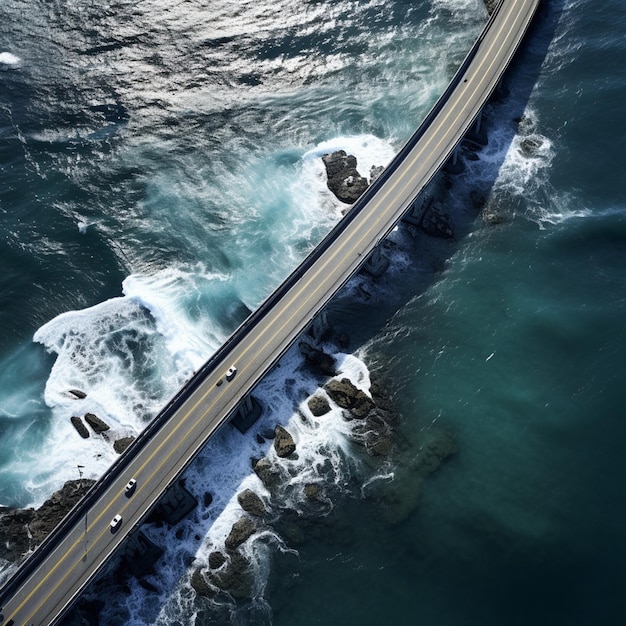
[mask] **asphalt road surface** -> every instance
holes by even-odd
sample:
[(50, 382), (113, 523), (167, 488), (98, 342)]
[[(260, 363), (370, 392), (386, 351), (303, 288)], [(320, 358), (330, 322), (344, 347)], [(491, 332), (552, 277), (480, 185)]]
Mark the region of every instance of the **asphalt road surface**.
[[(129, 531), (137, 526), (171, 483), (233, 411), (243, 396), (256, 384), (324, 306), (358, 269), (380, 240), (392, 230), (418, 194), (440, 169), (470, 126), (496, 86), (520, 43), (536, 11), (539, 0), (504, 0), (481, 36), (476, 52), (456, 78), (455, 85), (428, 126), (395, 170), (384, 178), (377, 190), (346, 229), (329, 244), (317, 260), (241, 341), (237, 342), (222, 361), (110, 484), (104, 493), (72, 527), (11, 597), (5, 599), (0, 610), (4, 624), (45, 626), (52, 623), (62, 614), (120, 545)], [(137, 481), (134, 493), (128, 498), (123, 489), (132, 477)], [(231, 364), (237, 367), (236, 375), (229, 381), (224, 377)], [(122, 519), (115, 533), (110, 526), (113, 517), (119, 514)]]

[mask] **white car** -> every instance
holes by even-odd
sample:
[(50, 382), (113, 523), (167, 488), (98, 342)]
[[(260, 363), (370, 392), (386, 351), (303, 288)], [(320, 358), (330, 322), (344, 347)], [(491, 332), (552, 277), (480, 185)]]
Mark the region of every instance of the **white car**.
[(127, 484), (125, 487), (125, 494), (128, 498), (129, 497), (134, 493), (136, 486), (136, 479), (132, 478)]
[(110, 524), (111, 532), (115, 532), (118, 528), (122, 521), (122, 516), (118, 513), (112, 520)]
[(229, 382), (230, 381), (234, 378), (237, 372), (237, 368), (233, 365), (227, 370), (226, 374), (226, 378)]

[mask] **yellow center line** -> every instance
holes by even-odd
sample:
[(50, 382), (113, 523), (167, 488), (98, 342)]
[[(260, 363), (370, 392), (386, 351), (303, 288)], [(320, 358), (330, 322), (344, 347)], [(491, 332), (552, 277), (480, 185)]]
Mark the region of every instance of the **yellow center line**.
[[(313, 267), (314, 271), (305, 273), (300, 282), (289, 291), (277, 306), (291, 312), (289, 317), (279, 316), (283, 320), (280, 325), (270, 324), (263, 325), (263, 319), (254, 330), (258, 333), (245, 346), (237, 360), (245, 362), (237, 376), (241, 378), (250, 366), (246, 365), (246, 356), (263, 340), (263, 346), (283, 343), (285, 335), (283, 331), (284, 327), (294, 328), (293, 322), (294, 318), (302, 319), (300, 313), (306, 306), (314, 310), (315, 304), (311, 306), (312, 297), (300, 301), (299, 307), (289, 303), (294, 301), (313, 284), (317, 282), (321, 273), (331, 267), (331, 275), (336, 258), (344, 253), (344, 249), (348, 246), (353, 250), (360, 250), (351, 243), (359, 229), (359, 224), (356, 224), (355, 235), (351, 237), (341, 237), (338, 245), (330, 245), (328, 258), (325, 260), (326, 250)], [(450, 138), (430, 132), (423, 145), (418, 144), (410, 154), (408, 165), (403, 164), (404, 173), (400, 174), (396, 181), (392, 179), (381, 190), (382, 195), (375, 196), (370, 205), (369, 213), (376, 215), (378, 210), (388, 198), (398, 188), (403, 195), (401, 200), (405, 202), (408, 198), (407, 191), (414, 180), (414, 176), (407, 175), (406, 171), (411, 170), (433, 142), (436, 142), (432, 150), (437, 154), (435, 148), (439, 149)], [(214, 370), (201, 385), (207, 388), (183, 416), (179, 416), (171, 432), (165, 433), (165, 437), (154, 450), (133, 473), (134, 476), (140, 475), (162, 449), (215, 389), (214, 380), (221, 377)], [(224, 387), (205, 409), (183, 436), (181, 440), (159, 463), (146, 479), (138, 485), (140, 493), (143, 489), (148, 489), (150, 482), (154, 477), (169, 461), (172, 455), (180, 451), (184, 441), (190, 438), (198, 428), (200, 424), (213, 410), (227, 392), (233, 388)], [(12, 614), (15, 615), (57, 569), (69, 555), (86, 537), (82, 535), (66, 551), (34, 589), (23, 601)], [(376, 227), (363, 220), (365, 213), (360, 216), (361, 224), (365, 224), (365, 230), (356, 243), (358, 246), (373, 241), (372, 233), (380, 233), (381, 229), (379, 225), (384, 219), (375, 220)], [(455, 121), (461, 119), (465, 110), (476, 104), (467, 103), (459, 110), (456, 106), (451, 106), (445, 116), (440, 120), (436, 118), (439, 128), (456, 113)], [(62, 577), (46, 596), (31, 615), (35, 615), (54, 592), (76, 568), (68, 568)], [(87, 534), (110, 510), (114, 506), (115, 498), (109, 500), (109, 504), (91, 522), (87, 528)], [(489, 48), (488, 55), (493, 51), (504, 28), (501, 25), (498, 34), (494, 36)], [(340, 270), (333, 279), (335, 284), (339, 281), (343, 281), (346, 275), (345, 270)], [(91, 545), (95, 546), (109, 530), (108, 524), (104, 531), (97, 536)], [(493, 58), (483, 75), (488, 75), (496, 63), (498, 58)], [(124, 513), (134, 501), (128, 500), (120, 510)], [(213, 430), (222, 424), (222, 420), (215, 426), (215, 419), (209, 426)], [(463, 87), (466, 83), (459, 83), (453, 94)], [(270, 330), (275, 331), (267, 340), (263, 339)], [(511, 24), (507, 34), (507, 39), (515, 27)], [(233, 401), (231, 400), (223, 407), (221, 413)], [(117, 479), (108, 490), (111, 491), (119, 479)], [(482, 63), (473, 72), (477, 75)], [(471, 95), (477, 95), (476, 87)], [(162, 428), (167, 429), (170, 422)], [(201, 390), (200, 386), (194, 394)], [(316, 298), (315, 303), (320, 301)]]

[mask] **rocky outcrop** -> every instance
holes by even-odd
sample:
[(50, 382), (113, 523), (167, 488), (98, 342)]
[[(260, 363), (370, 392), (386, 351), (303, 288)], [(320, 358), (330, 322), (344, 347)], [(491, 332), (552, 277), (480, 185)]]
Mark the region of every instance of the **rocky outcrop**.
[(281, 458), (287, 458), (295, 452), (296, 448), (295, 442), (291, 434), (286, 429), (279, 425), (275, 429), (274, 449), (275, 449), (277, 455)]
[(367, 416), (370, 411), (375, 407), (373, 400), (364, 392), (356, 387), (347, 377), (340, 380), (334, 379), (327, 382), (324, 388), (332, 400), (342, 408), (347, 409), (354, 418), (361, 419)]
[(224, 566), (216, 572), (210, 572), (209, 575), (210, 582), (220, 589), (226, 591), (232, 596), (239, 599), (248, 598), (252, 595), (254, 582), (254, 576), (249, 561), (238, 551), (234, 551), (230, 555)]
[(327, 414), (331, 409), (328, 399), (326, 397), (319, 394), (316, 394), (309, 398), (307, 404), (309, 409), (314, 416), (317, 417)]
[(198, 595), (204, 597), (212, 597), (215, 595), (215, 591), (206, 579), (203, 573), (201, 568), (196, 568), (192, 574), (190, 580), (191, 587), (195, 590)]
[(326, 376), (334, 376), (336, 372), (336, 366), (335, 359), (330, 355), (321, 350), (315, 348), (305, 342), (299, 342), (299, 347), (300, 353), (304, 356), (308, 363), (316, 369), (322, 374)]
[(76, 416), (71, 416), (71, 422), (81, 437), (85, 439), (89, 438), (90, 434), (88, 429), (82, 421), (80, 417)]
[(237, 548), (248, 539), (256, 532), (256, 525), (250, 517), (242, 517), (234, 523), (228, 536), (225, 541), (225, 545), (228, 550), (234, 550)]
[(76, 399), (82, 399), (86, 398), (87, 394), (81, 390), (77, 389), (70, 389), (67, 393), (72, 397)]
[(116, 453), (121, 454), (126, 450), (135, 439), (134, 435), (127, 437), (123, 437), (114, 441), (113, 446)]
[(105, 432), (110, 429), (109, 425), (107, 424), (93, 413), (86, 413), (84, 417), (85, 421), (91, 426), (95, 433), (100, 434)]
[(281, 480), (281, 473), (279, 468), (271, 461), (266, 457), (265, 457), (256, 462), (253, 469), (265, 487), (270, 491), (274, 490), (277, 487)]
[(17, 562), (27, 553), (41, 543), (71, 509), (86, 493), (96, 481), (85, 479), (66, 482), (61, 490), (57, 491), (36, 510), (32, 509), (5, 509), (0, 512), (0, 558), (13, 562)]
[(262, 518), (267, 515), (268, 511), (262, 499), (253, 491), (249, 489), (246, 489), (239, 493), (237, 497), (239, 503), (243, 510), (253, 516)]
[(210, 552), (208, 559), (208, 564), (211, 569), (218, 569), (228, 560), (223, 553), (217, 550)]
[(356, 168), (357, 164), (356, 156), (348, 155), (343, 149), (330, 154), (326, 154), (322, 157), (326, 170), (328, 180), (327, 183), (328, 187), (340, 201), (349, 204), (354, 203), (368, 187), (368, 181), (360, 175)]

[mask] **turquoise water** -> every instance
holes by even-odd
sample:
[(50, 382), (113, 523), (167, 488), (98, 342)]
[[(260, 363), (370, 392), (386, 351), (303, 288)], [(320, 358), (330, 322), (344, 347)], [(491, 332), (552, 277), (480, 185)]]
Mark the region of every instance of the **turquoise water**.
[[(626, 7), (623, 1), (568, 0), (546, 4), (506, 84), (510, 94), (485, 112), (490, 144), (440, 194), (458, 224), (459, 240), (439, 241), (402, 227), (387, 248), (393, 267), (379, 282), (354, 281), (330, 308), (330, 318), (350, 335), (350, 351), (389, 379), (405, 443), (393, 464), (374, 471), (357, 466), (338, 420), (314, 431), (297, 430), (304, 462), (329, 466), (338, 493), (332, 514), (297, 547), (274, 539), (256, 542), (257, 601), (236, 610), (198, 608), (186, 593), (186, 556), (201, 560), (230, 526), (233, 493), (250, 483), (249, 462), (259, 445), (225, 432), (189, 471), (188, 484), (214, 492), (214, 507), (184, 523), (181, 540), (150, 531), (169, 551), (152, 583), (161, 591), (154, 595), (134, 583), (129, 594), (114, 595), (103, 623), (438, 624), (611, 624), (624, 622), (624, 545), (623, 375), (626, 212), (622, 161)], [(442, 91), (487, 17), (480, 0), (387, 1), (251, 4), (130, 2), (54, 5), (5, 0), (0, 8), (0, 218), (3, 232), (0, 321), (0, 504), (36, 505), (67, 479), (76, 477), (76, 459), (97, 477), (116, 456), (102, 440), (79, 441), (67, 423), (78, 405), (65, 392), (78, 387), (89, 393), (81, 409), (103, 415), (118, 435), (138, 432), (185, 380), (340, 218), (342, 207), (326, 192), (319, 156), (334, 147), (356, 152), (362, 173), (389, 160)], [(316, 387), (288, 358), (260, 392), (273, 409), (272, 420), (290, 423), (296, 404)], [(412, 469), (423, 435), (439, 427), (454, 433), (460, 452), (434, 475), (418, 483)], [(470, 200), (470, 191), (479, 190), (500, 220), (483, 219)], [(356, 378), (369, 376), (359, 361), (347, 361), (344, 369)]]

